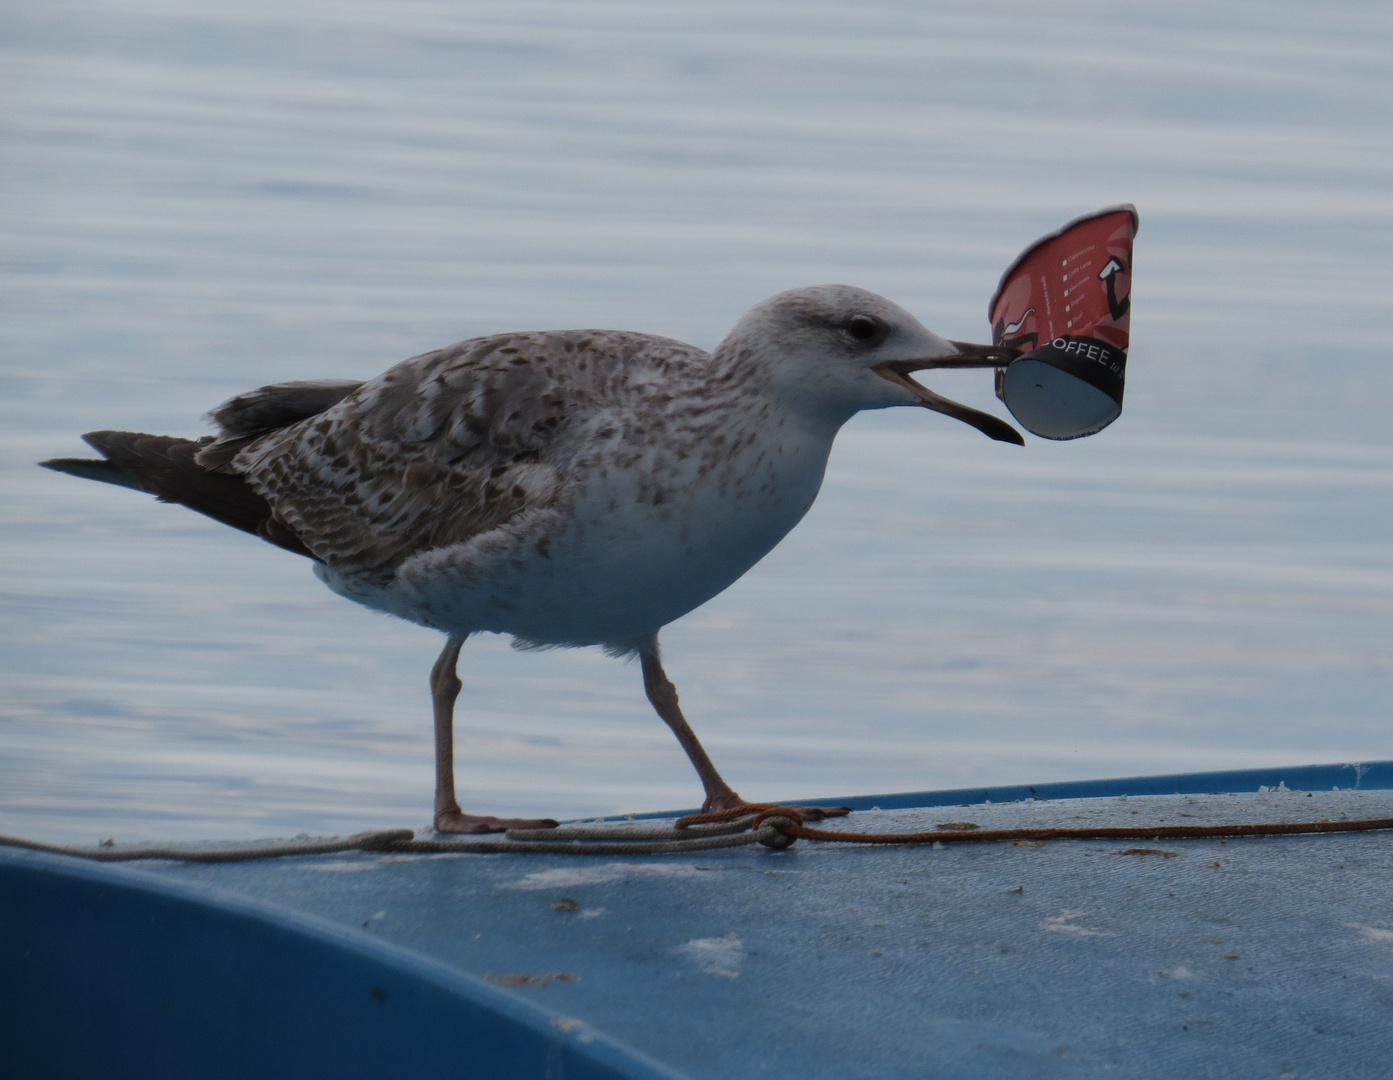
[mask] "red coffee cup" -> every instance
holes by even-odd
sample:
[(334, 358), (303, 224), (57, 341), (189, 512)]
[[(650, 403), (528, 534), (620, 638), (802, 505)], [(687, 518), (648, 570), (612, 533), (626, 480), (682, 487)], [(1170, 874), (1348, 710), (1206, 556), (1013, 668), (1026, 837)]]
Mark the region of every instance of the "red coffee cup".
[(1129, 335), (1130, 295), (1133, 243), (1140, 219), (1134, 206), (1125, 204), (1080, 217), (1026, 249), (1005, 272), (988, 308), (995, 346), (1022, 354), (996, 373), (996, 393), (1023, 427), (1042, 438), (1064, 440), (1095, 434), (1116, 419), (1121, 412)]

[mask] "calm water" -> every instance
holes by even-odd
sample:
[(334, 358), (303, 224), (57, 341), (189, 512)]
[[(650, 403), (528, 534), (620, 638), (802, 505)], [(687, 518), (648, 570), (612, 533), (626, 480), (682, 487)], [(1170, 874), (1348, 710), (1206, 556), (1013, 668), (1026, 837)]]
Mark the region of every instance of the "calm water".
[[(81, 452), (80, 432), (103, 426), (199, 435), (201, 413), (237, 391), (283, 378), (370, 377), (396, 360), (468, 336), (510, 329), (599, 326), (655, 331), (712, 347), (750, 304), (793, 285), (842, 280), (889, 294), (947, 337), (984, 340), (986, 302), (1004, 265), (1030, 240), (1081, 212), (1128, 199), (1140, 207), (1131, 370), (1123, 419), (1092, 440), (1009, 448), (934, 414), (862, 416), (843, 433), (822, 497), (807, 521), (756, 570), (664, 634), (670, 672), (707, 747), (742, 794), (771, 798), (1393, 756), (1393, 348), (1393, 17), (1384, 3), (1061, 3), (735, 3), (149, 2), (0, 7), (3, 426), (0, 431), (0, 831), (57, 839), (257, 836), (427, 822), (432, 784), (427, 676), (437, 635), (360, 610), (324, 591), (303, 561), (174, 507), (33, 468), (39, 458)], [(484, 637), (464, 651), (458, 758), (467, 808), (572, 815), (692, 805), (699, 789), (678, 748), (642, 699), (637, 670), (589, 650), (525, 656)], [(935, 389), (994, 409), (984, 373), (951, 373)]]

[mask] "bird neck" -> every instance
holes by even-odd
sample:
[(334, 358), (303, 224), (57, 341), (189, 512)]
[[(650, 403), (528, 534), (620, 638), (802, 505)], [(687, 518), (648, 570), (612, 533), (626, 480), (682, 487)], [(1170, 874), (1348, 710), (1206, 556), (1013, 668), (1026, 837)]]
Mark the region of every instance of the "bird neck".
[(728, 340), (711, 355), (709, 385), (714, 388), (729, 388), (739, 395), (747, 408), (778, 417), (786, 423), (792, 420), (807, 435), (830, 444), (842, 426), (859, 410), (859, 406), (828, 390), (818, 378), (775, 350), (755, 348)]

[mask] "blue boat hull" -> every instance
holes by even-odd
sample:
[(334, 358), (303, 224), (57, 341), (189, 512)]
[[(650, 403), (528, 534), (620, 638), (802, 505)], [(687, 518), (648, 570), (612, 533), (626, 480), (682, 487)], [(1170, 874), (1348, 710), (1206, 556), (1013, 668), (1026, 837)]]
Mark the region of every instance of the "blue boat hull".
[[(1393, 1052), (1393, 833), (1372, 832), (1259, 838), (1003, 843), (922, 848), (798, 844), (784, 851), (749, 848), (649, 857), (512, 854), (405, 856), (361, 851), (241, 863), (112, 865), (0, 847), (0, 1076), (62, 1080), (226, 1078), (731, 1078), (950, 1080), (1281, 1076), (1383, 1079)], [(847, 824), (870, 831), (916, 831), (951, 819), (990, 829), (1393, 817), (1393, 764), (1380, 763), (864, 798)]]
[(554, 1078), (560, 1080), (657, 1080), (675, 1075), (577, 1021), (569, 1021), (414, 953), (318, 920), (209, 889), (153, 879), (139, 871), (38, 854), (5, 852), (0, 857), (0, 1073), (14, 1080), (257, 1080), (485, 1078)]

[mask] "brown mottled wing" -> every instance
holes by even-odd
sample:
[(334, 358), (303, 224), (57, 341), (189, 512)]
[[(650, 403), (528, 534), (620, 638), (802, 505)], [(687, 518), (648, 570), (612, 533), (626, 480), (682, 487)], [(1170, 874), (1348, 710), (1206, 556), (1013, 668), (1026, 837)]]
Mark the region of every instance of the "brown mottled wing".
[(472, 340), (409, 360), (370, 382), (321, 415), (256, 440), (234, 459), (233, 467), (245, 476), (314, 554), (340, 573), (384, 581), (411, 555), (469, 539), (497, 527), (527, 509), (548, 507), (558, 498), (564, 464), (554, 450), (567, 425), (596, 406), (616, 371), (644, 344), (645, 336), (580, 331), (507, 335)]

